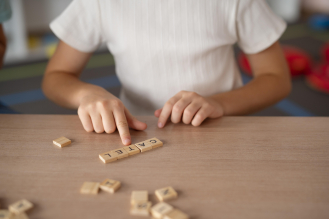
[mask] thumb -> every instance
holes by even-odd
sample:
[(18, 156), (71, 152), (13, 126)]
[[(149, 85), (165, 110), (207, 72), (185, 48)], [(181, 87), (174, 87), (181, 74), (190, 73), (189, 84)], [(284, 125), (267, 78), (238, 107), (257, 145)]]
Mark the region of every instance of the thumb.
[(125, 112), (128, 124), (130, 128), (137, 130), (145, 130), (147, 128), (147, 124), (138, 120), (133, 116), (132, 115), (126, 108), (125, 111)]

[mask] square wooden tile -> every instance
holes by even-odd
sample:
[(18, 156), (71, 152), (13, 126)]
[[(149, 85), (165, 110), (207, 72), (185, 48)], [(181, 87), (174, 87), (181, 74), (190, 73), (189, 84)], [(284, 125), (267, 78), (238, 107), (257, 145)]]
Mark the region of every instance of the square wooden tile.
[(1, 210), (0, 211), (0, 218), (3, 219), (11, 219), (12, 217), (12, 213), (8, 210), (3, 209)]
[(131, 204), (134, 204), (140, 202), (147, 202), (148, 200), (148, 191), (133, 191), (131, 197)]
[(129, 156), (131, 156), (135, 154), (137, 154), (141, 152), (139, 148), (134, 145), (130, 145), (125, 147), (124, 146), (124, 150), (126, 150)]
[(142, 142), (136, 143), (135, 145), (139, 148), (142, 153), (148, 151), (152, 149), (152, 144), (146, 141), (144, 141)]
[(117, 158), (120, 159), (127, 157), (128, 157), (128, 153), (124, 148), (120, 148), (112, 151), (115, 155), (116, 153)]
[(99, 190), (100, 183), (96, 182), (84, 182), (80, 190), (80, 193), (83, 194), (97, 194)]
[(149, 216), (150, 214), (151, 202), (145, 201), (144, 202), (140, 202), (136, 203), (131, 206), (131, 210), (130, 211), (131, 215), (138, 216)]
[(173, 210), (175, 209), (170, 205), (164, 202), (159, 202), (161, 203), (158, 203), (151, 208), (151, 212), (153, 217), (158, 219), (162, 219), (164, 216), (165, 215), (172, 211)]
[(121, 184), (119, 181), (108, 179), (104, 180), (100, 185), (100, 188), (104, 191), (106, 191), (112, 193), (113, 193), (120, 188)]
[(164, 201), (176, 198), (177, 196), (177, 192), (171, 187), (164, 187), (166, 188), (159, 189), (155, 191), (155, 193), (157, 197), (160, 201)]
[(174, 209), (174, 210), (170, 212), (162, 218), (165, 219), (188, 219), (189, 217), (188, 215), (181, 211), (177, 209)]
[(117, 155), (118, 154), (113, 152), (113, 151), (109, 151), (101, 154), (99, 154), (99, 158), (105, 163), (107, 163), (115, 161), (118, 159)]
[(155, 137), (151, 139), (149, 139), (147, 140), (148, 144), (151, 144), (152, 145), (152, 149), (163, 146), (163, 142), (162, 142), (158, 139)]
[(53, 144), (55, 144), (55, 145), (60, 147), (64, 147), (70, 144), (71, 144), (71, 140), (65, 137), (60, 137), (60, 138), (53, 140)]
[(27, 200), (25, 199), (23, 199), (19, 201), (14, 203), (9, 206), (9, 211), (10, 211), (16, 214), (19, 214), (28, 210), (32, 208), (33, 208), (33, 204)]
[(9, 219), (29, 219), (29, 218), (26, 213), (22, 212), (24, 213), (16, 214)]

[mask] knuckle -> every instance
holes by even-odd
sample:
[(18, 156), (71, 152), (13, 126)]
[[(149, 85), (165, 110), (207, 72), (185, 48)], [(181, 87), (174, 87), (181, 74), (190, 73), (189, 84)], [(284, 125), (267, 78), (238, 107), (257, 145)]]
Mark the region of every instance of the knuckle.
[(173, 104), (174, 106), (173, 101), (169, 100), (169, 101), (165, 103), (165, 107), (169, 108), (173, 108)]
[(210, 110), (212, 110), (214, 108), (210, 103), (206, 102), (204, 105), (204, 107)]
[(92, 103), (88, 104), (84, 107), (88, 110), (96, 110), (97, 107), (96, 104)]
[(123, 107), (123, 104), (120, 100), (116, 99), (114, 100), (112, 100), (111, 103), (112, 106), (120, 108)]
[(117, 124), (118, 128), (124, 128), (128, 127), (128, 125), (127, 121), (118, 121)]
[(205, 113), (198, 113), (196, 116), (197, 119), (201, 120), (205, 118), (206, 118), (206, 117)]
[(173, 111), (176, 112), (180, 112), (181, 111), (181, 107), (180, 106), (176, 104), (176, 105), (173, 106)]
[(109, 100), (102, 100), (97, 103), (99, 106), (100, 107), (104, 108), (108, 108), (109, 104)]
[(189, 96), (191, 97), (195, 97), (200, 96), (195, 92), (189, 92)]
[(191, 110), (187, 109), (184, 111), (184, 114), (189, 117), (192, 117), (193, 116), (193, 112)]

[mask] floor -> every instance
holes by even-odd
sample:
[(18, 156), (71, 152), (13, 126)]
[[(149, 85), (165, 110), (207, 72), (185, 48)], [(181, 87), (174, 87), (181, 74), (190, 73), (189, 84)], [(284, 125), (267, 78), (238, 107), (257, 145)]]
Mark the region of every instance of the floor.
[[(60, 107), (45, 98), (40, 88), (43, 73), (47, 64), (47, 60), (34, 63), (11, 66), (5, 66), (0, 72), (0, 102), (14, 111), (14, 112), (28, 114), (76, 114), (76, 110), (71, 110)], [(273, 106), (252, 115), (261, 116), (329, 116), (329, 95), (312, 90), (306, 84), (302, 76), (293, 80), (293, 89), (289, 97)], [(120, 83), (115, 74), (115, 67), (113, 57), (108, 53), (99, 53), (93, 55), (82, 75), (81, 80), (104, 87), (112, 93), (118, 95), (120, 91)], [(329, 31), (321, 32), (312, 31), (306, 24), (290, 25), (280, 40), (282, 44), (291, 45), (301, 48), (310, 54), (315, 62), (319, 62), (321, 58), (319, 52), (324, 43), (329, 41)], [(251, 78), (242, 73), (243, 80), (246, 84)]]

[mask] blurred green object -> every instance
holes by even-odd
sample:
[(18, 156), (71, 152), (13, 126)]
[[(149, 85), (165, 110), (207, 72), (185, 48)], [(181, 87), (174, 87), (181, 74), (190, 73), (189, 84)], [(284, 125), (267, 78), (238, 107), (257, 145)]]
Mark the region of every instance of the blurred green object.
[(10, 1), (8, 0), (0, 0), (0, 23), (2, 23), (7, 20), (10, 19), (11, 15), (12, 15), (12, 11), (10, 5)]

